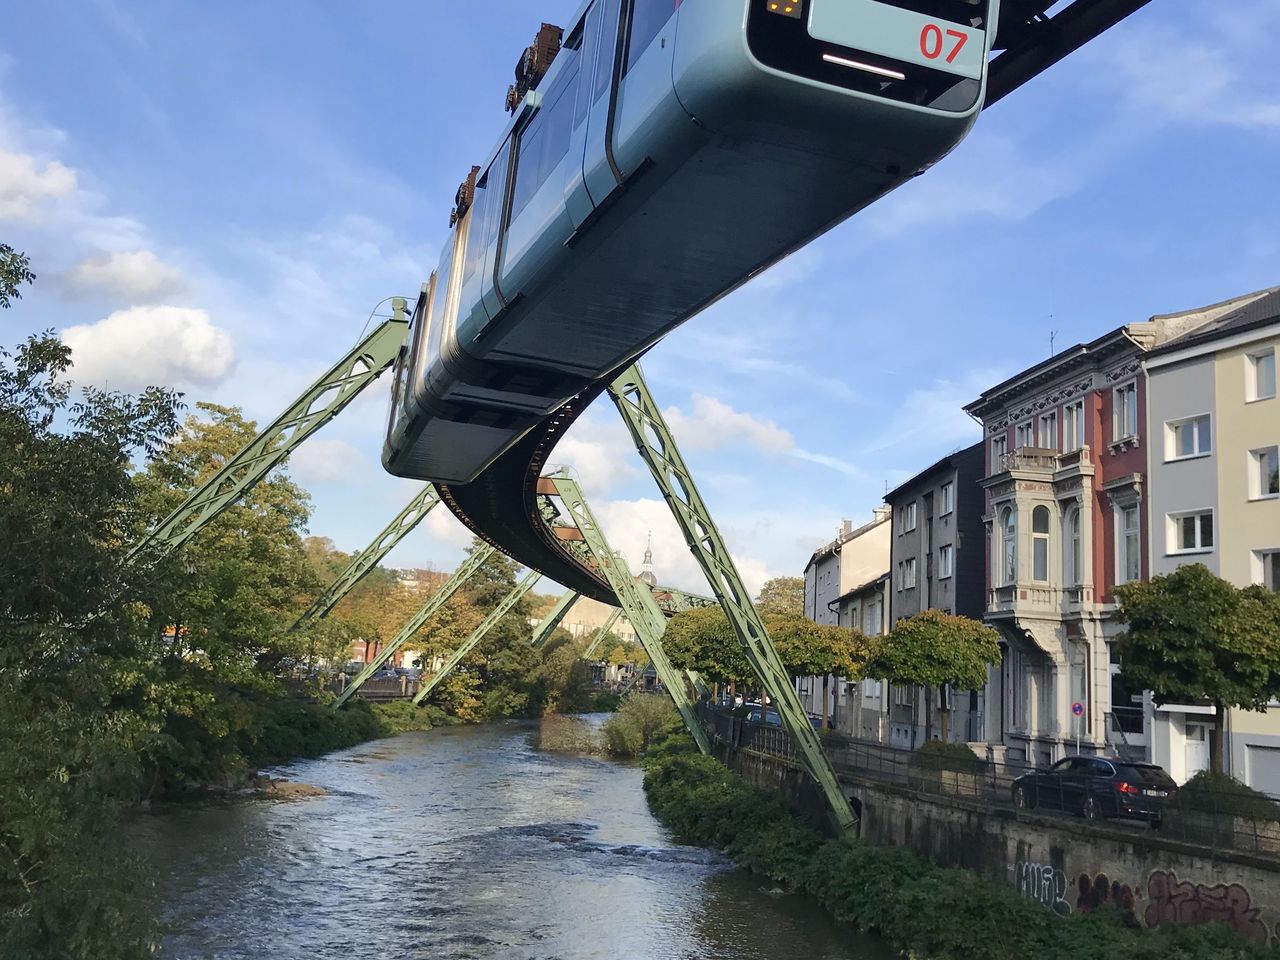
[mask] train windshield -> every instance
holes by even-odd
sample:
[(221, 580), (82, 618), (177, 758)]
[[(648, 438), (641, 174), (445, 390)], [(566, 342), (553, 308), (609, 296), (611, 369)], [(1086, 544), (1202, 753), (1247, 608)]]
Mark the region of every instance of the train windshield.
[(986, 67), (988, 23), (995, 0), (753, 0), (747, 36), (753, 55), (763, 63), (786, 72), (879, 97), (954, 112), (966, 112), (976, 104)]

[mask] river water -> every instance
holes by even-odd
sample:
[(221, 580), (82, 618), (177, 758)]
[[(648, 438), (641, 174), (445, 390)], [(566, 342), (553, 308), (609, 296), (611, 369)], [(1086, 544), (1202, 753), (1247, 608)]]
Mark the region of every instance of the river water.
[(160, 956), (174, 960), (264, 958), (275, 960), (493, 958), (497, 960), (610, 960), (617, 958), (889, 960), (888, 949), (830, 921), (817, 907), (745, 874), (715, 852), (675, 844), (646, 810), (639, 768), (581, 757), (541, 753), (528, 746), (529, 726), (515, 724), (449, 728), (384, 740), (271, 772), (327, 789), (327, 796), (286, 803), (253, 802), (172, 810), (147, 817), (137, 826), (141, 849), (157, 868), (168, 930)]

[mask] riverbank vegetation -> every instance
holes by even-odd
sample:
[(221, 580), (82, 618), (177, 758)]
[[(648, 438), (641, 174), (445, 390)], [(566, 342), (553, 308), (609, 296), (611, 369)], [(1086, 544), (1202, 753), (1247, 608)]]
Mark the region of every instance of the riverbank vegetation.
[(1280, 951), (1249, 943), (1225, 926), (1166, 927), (1146, 932), (1116, 909), (1061, 918), (1019, 895), (1014, 888), (963, 870), (942, 868), (902, 848), (872, 846), (854, 839), (830, 839), (787, 808), (777, 795), (753, 788), (713, 759), (698, 754), (689, 737), (673, 725), (667, 727), (646, 760), (645, 792), (652, 811), (681, 841), (721, 849), (749, 870), (767, 876), (794, 892), (814, 898), (839, 920), (882, 937), (911, 956), (941, 960), (1149, 960), (1276, 960)]
[(644, 756), (660, 730), (679, 717), (667, 694), (635, 692), (622, 699), (616, 711), (597, 727), (578, 717), (552, 714), (541, 718), (533, 743), (539, 749), (555, 752), (590, 754), (603, 754), (622, 759), (634, 759)]

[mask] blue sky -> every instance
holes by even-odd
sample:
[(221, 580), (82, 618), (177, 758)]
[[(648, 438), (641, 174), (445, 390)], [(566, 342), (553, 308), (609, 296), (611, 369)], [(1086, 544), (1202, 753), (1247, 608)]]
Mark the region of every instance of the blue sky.
[[(1212, 4), (1153, 0), (1146, 9), (986, 113), (969, 139), (937, 167), (686, 324), (649, 355), (645, 369), (749, 582), (801, 571), (811, 551), (847, 518), (862, 522), (891, 486), (980, 434), (959, 408), (986, 387), (1048, 355), (1051, 331), (1062, 347), (1158, 312), (1179, 311), (1280, 282), (1280, 72), (1274, 57), (1280, 6), (1272, 0)], [(122, 388), (164, 382), (267, 421), (356, 340), (375, 305), (390, 295), (413, 296), (437, 259), (457, 183), (493, 146), (513, 65), (542, 20), (565, 24), (577, 0), (316, 4), (295, 0), (253, 5), (70, 0), (13, 7), (0, 43), (0, 239), (27, 251), (41, 280), (2, 321), (4, 343), (46, 326), (61, 329), (77, 351), (77, 378)], [(416, 485), (384, 475), (378, 462), (387, 387), (381, 382), (295, 456), (291, 471), (314, 495), (312, 532), (357, 550), (410, 498)], [(637, 562), (650, 529), (661, 580), (706, 589), (610, 407), (600, 404), (574, 428), (552, 460), (574, 464), (615, 547)], [(442, 507), (391, 556), (393, 565), (453, 567), (469, 537)]]

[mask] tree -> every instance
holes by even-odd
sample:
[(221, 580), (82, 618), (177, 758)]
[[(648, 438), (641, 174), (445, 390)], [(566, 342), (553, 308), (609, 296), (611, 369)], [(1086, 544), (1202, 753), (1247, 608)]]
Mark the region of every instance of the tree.
[(1203, 564), (1190, 564), (1146, 582), (1132, 582), (1116, 587), (1115, 594), (1121, 605), (1115, 617), (1129, 629), (1114, 642), (1126, 683), (1152, 692), (1156, 703), (1207, 701), (1214, 705), (1216, 720), (1210, 743), (1210, 761), (1213, 774), (1223, 773), (1223, 736), (1227, 709), (1263, 710), (1280, 692), (1280, 596), (1257, 585), (1241, 589), (1211, 573)]
[(21, 295), (20, 288), (24, 283), (29, 284), (37, 278), (30, 268), (29, 259), (25, 254), (16, 251), (10, 245), (0, 243), (0, 308), (9, 308), (14, 300), (20, 299)]
[(819, 625), (797, 613), (767, 617), (766, 627), (784, 664), (793, 676), (820, 676), (822, 680), (822, 728), (829, 728), (829, 684), (831, 676), (860, 680), (870, 653), (868, 639), (858, 631), (833, 625)]
[(663, 648), (674, 665), (682, 669), (695, 670), (706, 679), (732, 685), (744, 684), (749, 685), (756, 683), (755, 674), (726, 616), (718, 606), (688, 610), (677, 614), (668, 621), (662, 640)]
[(804, 615), (804, 579), (799, 577), (778, 577), (765, 582), (756, 601), (756, 608), (762, 616), (785, 614)]
[[(887, 636), (879, 638), (866, 669), (866, 675), (891, 682), (925, 686), (930, 708), (933, 701), (933, 688), (947, 684), (966, 690), (977, 689), (986, 683), (989, 667), (1000, 663), (999, 635), (995, 630), (978, 621), (930, 609), (898, 622)], [(949, 708), (941, 711), (941, 731), (943, 742), (949, 739)], [(932, 735), (932, 717), (927, 713), (925, 723)]]

